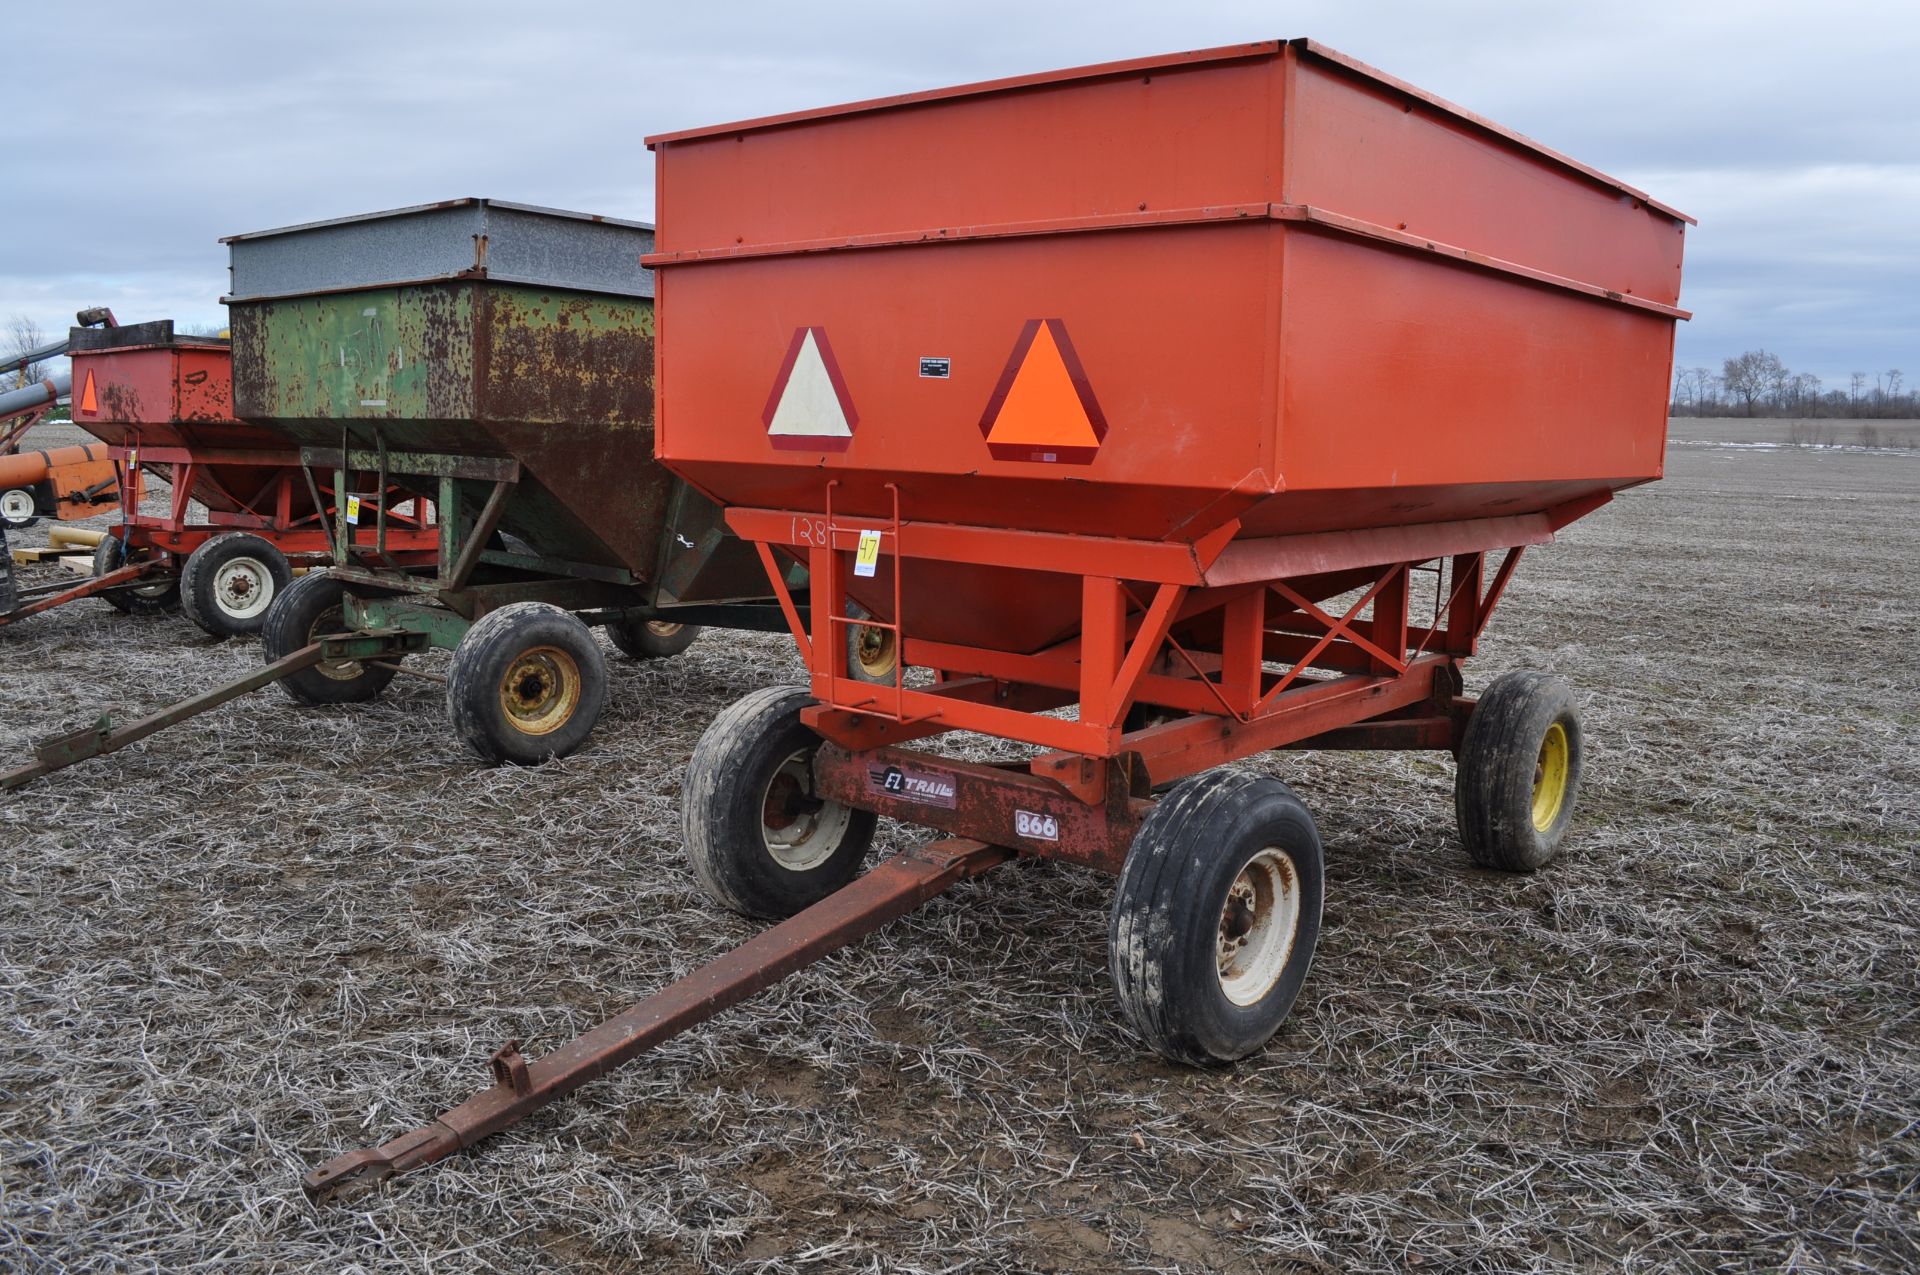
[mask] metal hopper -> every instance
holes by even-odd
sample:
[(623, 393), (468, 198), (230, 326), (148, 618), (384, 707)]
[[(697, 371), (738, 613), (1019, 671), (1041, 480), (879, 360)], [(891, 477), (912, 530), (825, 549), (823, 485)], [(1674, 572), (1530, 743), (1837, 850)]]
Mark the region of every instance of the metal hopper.
[(639, 263), (655, 240), (648, 224), (484, 199), (469, 198), (232, 236), (230, 309), (235, 357), (234, 395), (236, 415), (289, 434), (324, 468), (336, 467), (341, 450), (385, 457), (390, 477), (437, 497), (441, 478), (455, 482), (444, 504), (469, 526), (503, 472), (513, 477), (494, 529), (518, 536), (553, 570), (621, 585), (666, 586), (654, 603), (764, 594), (752, 555), (735, 544), (727, 556), (717, 514), (653, 461), (654, 286), (652, 272)]

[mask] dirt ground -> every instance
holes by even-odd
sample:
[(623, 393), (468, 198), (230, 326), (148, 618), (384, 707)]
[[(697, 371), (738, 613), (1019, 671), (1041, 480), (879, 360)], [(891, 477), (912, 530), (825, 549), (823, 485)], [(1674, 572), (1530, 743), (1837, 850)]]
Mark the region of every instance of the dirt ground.
[[(449, 735), (438, 685), (402, 677), (375, 706), (305, 711), (274, 690), (0, 801), (0, 1268), (23, 1271), (1277, 1271), (1909, 1271), (1920, 1267), (1920, 655), (1920, 453), (1728, 445), (1774, 438), (1678, 421), (1666, 482), (1627, 494), (1524, 563), (1469, 684), (1520, 666), (1558, 670), (1579, 692), (1590, 748), (1576, 831), (1561, 862), (1530, 878), (1473, 870), (1457, 845), (1445, 755), (1283, 755), (1255, 763), (1302, 793), (1329, 849), (1328, 921), (1305, 994), (1277, 1040), (1242, 1066), (1200, 1073), (1157, 1062), (1120, 1022), (1104, 964), (1109, 882), (1083, 871), (1026, 863), (990, 875), (471, 1152), (341, 1207), (309, 1208), (297, 1180), (315, 1162), (416, 1126), (486, 1083), (486, 1056), (508, 1037), (542, 1052), (756, 931), (701, 896), (679, 849), (678, 778), (702, 727), (735, 696), (799, 676), (784, 639), (710, 633), (682, 658), (645, 666), (616, 660), (609, 712), (586, 752), (537, 770), (480, 769)], [(211, 643), (184, 619), (131, 620), (89, 601), (0, 632), (0, 761), (107, 708), (132, 714), (257, 666), (257, 642)], [(923, 836), (885, 826), (883, 852)]]

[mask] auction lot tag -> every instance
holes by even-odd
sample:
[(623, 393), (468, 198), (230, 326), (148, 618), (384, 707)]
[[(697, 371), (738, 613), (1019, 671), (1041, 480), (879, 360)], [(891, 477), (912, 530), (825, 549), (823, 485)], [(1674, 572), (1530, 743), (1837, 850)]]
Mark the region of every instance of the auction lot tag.
[(357, 496), (350, 495), (347, 500), (346, 509), (346, 520), (349, 525), (358, 525), (361, 515), (361, 499)]
[(1030, 839), (1056, 842), (1061, 838), (1057, 816), (1015, 809), (1015, 831), (1018, 836)]
[(863, 530), (860, 534), (854, 565), (854, 574), (859, 577), (874, 577), (880, 548), (881, 533), (876, 530)]

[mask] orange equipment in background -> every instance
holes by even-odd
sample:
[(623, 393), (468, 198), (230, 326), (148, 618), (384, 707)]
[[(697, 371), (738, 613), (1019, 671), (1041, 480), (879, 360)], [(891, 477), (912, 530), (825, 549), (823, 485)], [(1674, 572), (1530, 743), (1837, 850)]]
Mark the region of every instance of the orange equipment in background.
[[(108, 479), (124, 512), (122, 523), (96, 548), (93, 578), (75, 585), (19, 585), (9, 607), (0, 608), (0, 626), (83, 597), (98, 596), (125, 613), (148, 614), (183, 608), (200, 627), (217, 636), (257, 632), (273, 600), (291, 582), (293, 565), (317, 565), (331, 558), (335, 526), (357, 518), (358, 501), (338, 520), (331, 484), (310, 479), (292, 442), (273, 430), (233, 418), (231, 351), (226, 339), (177, 335), (170, 320), (117, 327), (72, 329), (70, 336), (73, 422), (106, 444), (91, 450), (108, 457)], [(437, 558), (438, 532), (427, 519), (425, 504), (394, 490), (399, 507), (384, 515), (394, 526), (388, 541), (397, 565), (429, 563)], [(164, 486), (164, 508), (145, 509), (157, 478)]]
[(116, 507), (119, 497), (114, 463), (103, 445), (89, 444), (0, 455), (0, 520), (10, 531), (25, 527), (44, 516), (69, 521), (95, 516)]

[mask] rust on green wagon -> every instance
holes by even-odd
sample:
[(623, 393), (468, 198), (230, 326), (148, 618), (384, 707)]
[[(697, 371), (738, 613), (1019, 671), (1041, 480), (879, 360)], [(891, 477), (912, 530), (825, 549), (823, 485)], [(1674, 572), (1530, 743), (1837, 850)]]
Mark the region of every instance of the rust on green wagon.
[(379, 423), (387, 437), (429, 450), (479, 454), (490, 450), (485, 432), (466, 428), (473, 422), (589, 425), (618, 433), (651, 435), (654, 322), (652, 301), (467, 280), (232, 303), (237, 402), (245, 415), (291, 426), (303, 441), (326, 442), (341, 422)]
[[(658, 568), (675, 483), (653, 457), (653, 300), (466, 278), (232, 302), (236, 409), (248, 419), (274, 424), (307, 446), (374, 448), (440, 455), (513, 457), (527, 477), (516, 489), (502, 525), (552, 557), (623, 570), (651, 579)], [(486, 491), (475, 485), (462, 502), (477, 508)]]
[(236, 349), (246, 352), (235, 360), (249, 381), (247, 397), (256, 413), (278, 419), (421, 421), (465, 416), (472, 411), (473, 352), (471, 343), (449, 338), (471, 328), (474, 298), (471, 289), (463, 288), (390, 288), (343, 294), (294, 298), (236, 309), (233, 326)]

